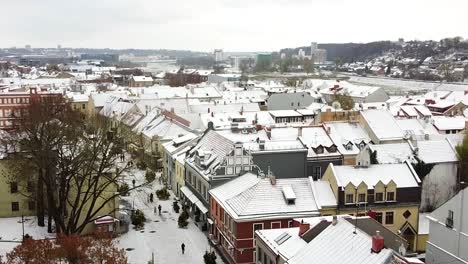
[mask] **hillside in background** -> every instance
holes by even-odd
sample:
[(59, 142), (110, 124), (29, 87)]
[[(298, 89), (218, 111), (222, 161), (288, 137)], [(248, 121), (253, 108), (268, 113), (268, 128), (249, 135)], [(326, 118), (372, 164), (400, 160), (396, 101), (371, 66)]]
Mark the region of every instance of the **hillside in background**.
[[(378, 42), (362, 43), (339, 43), (319, 44), (318, 48), (327, 50), (327, 60), (333, 61), (339, 58), (344, 62), (362, 61), (364, 60), (373, 58), (382, 54), (390, 50), (397, 50), (402, 48), (401, 46), (395, 43), (388, 41), (376, 41)], [(310, 46), (305, 46), (292, 49), (282, 49), (279, 53), (285, 53), (289, 56), (293, 55), (298, 53), (299, 49), (303, 49), (308, 56), (310, 53)]]

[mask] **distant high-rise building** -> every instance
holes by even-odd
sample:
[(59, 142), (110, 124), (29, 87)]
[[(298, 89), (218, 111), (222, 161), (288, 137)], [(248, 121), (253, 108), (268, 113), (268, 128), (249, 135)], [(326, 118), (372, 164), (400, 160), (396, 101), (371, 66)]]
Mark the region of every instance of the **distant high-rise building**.
[(318, 46), (317, 42), (311, 42), (311, 55), (313, 55), (315, 50), (317, 50)]
[(223, 50), (221, 49), (215, 49), (214, 52), (215, 62), (219, 62), (223, 61)]
[(327, 51), (324, 49), (319, 49), (318, 46), (317, 42), (311, 42), (311, 58), (313, 59), (314, 63), (321, 64), (325, 63), (327, 58)]

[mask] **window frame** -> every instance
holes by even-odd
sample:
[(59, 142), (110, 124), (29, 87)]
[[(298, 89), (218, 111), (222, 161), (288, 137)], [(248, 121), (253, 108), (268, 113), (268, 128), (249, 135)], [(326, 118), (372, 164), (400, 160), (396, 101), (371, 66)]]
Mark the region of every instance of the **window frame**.
[[(350, 193), (345, 193), (345, 204), (349, 205), (350, 204), (355, 204), (354, 199), (354, 194)], [(348, 197), (350, 196), (351, 198), (351, 202), (348, 202)]]
[[(253, 223), (252, 226), (253, 233), (252, 234), (252, 238), (256, 237), (255, 236), (255, 231), (259, 230), (263, 230), (264, 228), (264, 223), (260, 223), (256, 222), (258, 223)], [(261, 228), (259, 229), (255, 229), (256, 224), (257, 225), (261, 225)]]
[[(395, 221), (395, 219), (394, 221), (395, 215), (393, 211), (387, 211), (389, 212), (385, 212), (385, 225), (393, 225)], [(391, 223), (388, 223), (387, 219), (390, 214), (391, 216)]]
[[(378, 203), (383, 203), (384, 201), (384, 193), (382, 192), (376, 192), (375, 195), (375, 201), (373, 202)], [(379, 200), (377, 199), (377, 195), (379, 194), (381, 195), (381, 199)]]
[(11, 202), (11, 208), (12, 212), (19, 212), (20, 210), (19, 211), (20, 207), (19, 202)]
[[(386, 201), (389, 202), (395, 202), (396, 200), (396, 193), (393, 191), (389, 191), (391, 192), (387, 192), (386, 195)], [(391, 194), (393, 195), (393, 199), (390, 200), (388, 197), (390, 193)]]

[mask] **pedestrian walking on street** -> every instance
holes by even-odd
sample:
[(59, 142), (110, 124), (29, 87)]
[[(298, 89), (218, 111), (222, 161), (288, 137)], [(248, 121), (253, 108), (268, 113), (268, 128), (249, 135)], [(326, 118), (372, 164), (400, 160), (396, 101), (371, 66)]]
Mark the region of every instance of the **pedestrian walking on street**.
[(185, 250), (185, 245), (183, 242), (181, 245), (182, 254), (184, 254)]
[(135, 179), (132, 180), (133, 186), (134, 187), (135, 187), (135, 183), (136, 183)]
[(162, 209), (161, 205), (158, 205), (158, 210), (160, 215), (161, 213), (161, 209)]

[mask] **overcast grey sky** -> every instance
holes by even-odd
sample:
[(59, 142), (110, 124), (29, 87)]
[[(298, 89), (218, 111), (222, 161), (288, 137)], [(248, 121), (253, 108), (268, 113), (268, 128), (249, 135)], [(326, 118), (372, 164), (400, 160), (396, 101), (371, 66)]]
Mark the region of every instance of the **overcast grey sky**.
[(54, 47), (58, 44), (68, 47), (115, 48), (149, 48), (186, 49), (204, 51), (210, 51), (216, 48), (222, 48), (227, 51), (271, 51), (286, 47), (306, 45), (312, 41), (324, 43), (339, 42), (366, 42), (378, 40), (395, 40), (399, 38), (423, 40), (457, 36), (468, 37), (468, 0), (272, 0), (85, 0), (0, 0), (1, 20), (0, 18), (1, 47), (22, 46), (29, 44), (35, 47)]

